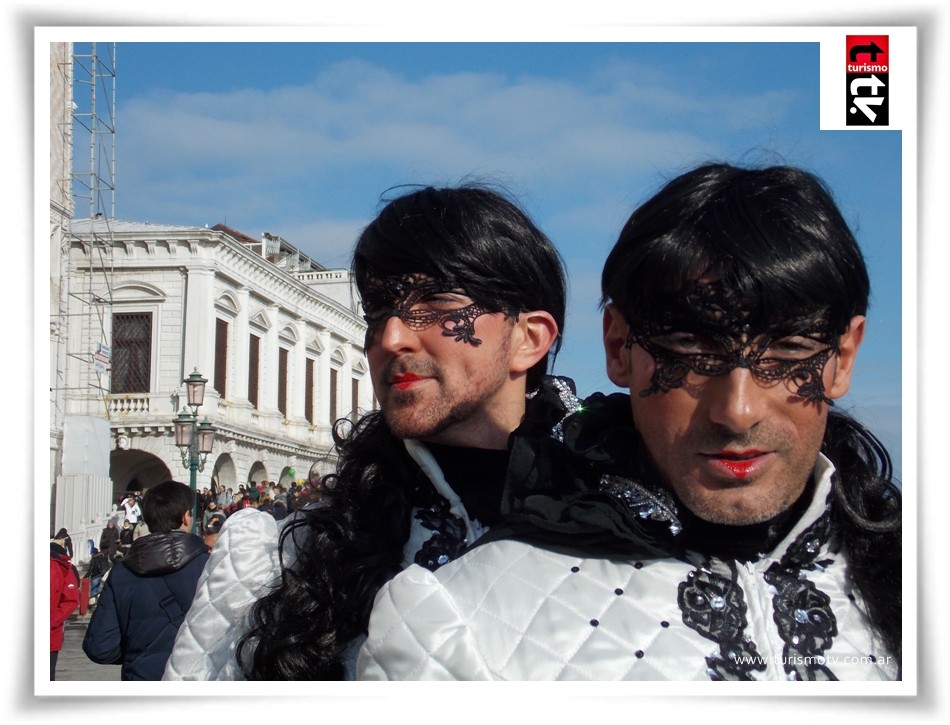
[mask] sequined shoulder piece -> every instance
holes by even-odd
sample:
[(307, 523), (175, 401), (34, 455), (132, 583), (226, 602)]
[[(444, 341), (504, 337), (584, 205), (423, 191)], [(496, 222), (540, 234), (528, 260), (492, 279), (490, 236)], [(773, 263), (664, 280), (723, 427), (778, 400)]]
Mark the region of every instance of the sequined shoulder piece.
[(564, 442), (564, 434), (563, 425), (565, 420), (581, 408), (582, 401), (577, 397), (569, 385), (562, 379), (555, 377), (550, 379), (562, 403), (565, 413), (552, 430), (551, 437), (560, 442)]
[(642, 519), (647, 519), (668, 524), (670, 531), (674, 536), (680, 533), (682, 527), (679, 521), (677, 509), (670, 496), (665, 490), (651, 491), (642, 485), (630, 479), (612, 475), (605, 475), (601, 477), (599, 487), (601, 491), (615, 497), (625, 505), (635, 515)]

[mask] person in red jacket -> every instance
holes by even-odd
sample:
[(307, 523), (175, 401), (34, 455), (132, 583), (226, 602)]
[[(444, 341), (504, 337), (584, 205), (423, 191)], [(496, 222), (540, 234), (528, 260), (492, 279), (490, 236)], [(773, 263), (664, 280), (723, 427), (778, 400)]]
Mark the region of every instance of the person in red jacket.
[(51, 628), (50, 647), (50, 679), (54, 682), (57, 659), (63, 644), (64, 623), (77, 608), (79, 603), (79, 583), (73, 566), (64, 546), (64, 539), (52, 539), (50, 546), (50, 624)]

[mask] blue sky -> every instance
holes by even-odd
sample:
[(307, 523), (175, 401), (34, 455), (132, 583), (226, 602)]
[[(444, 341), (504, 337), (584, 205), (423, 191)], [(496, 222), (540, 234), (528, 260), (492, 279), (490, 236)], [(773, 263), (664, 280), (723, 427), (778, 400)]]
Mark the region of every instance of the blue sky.
[(807, 42), (329, 43), (236, 43), (118, 42), (116, 54), (117, 88), (116, 216), (121, 219), (202, 226), (223, 222), (255, 237), (266, 231), (278, 234), (327, 266), (345, 266), (358, 231), (374, 216), (383, 192), (400, 184), (453, 184), (467, 179), (499, 183), (509, 190), (560, 248), (569, 270), (571, 294), (564, 346), (554, 371), (574, 377), (580, 393), (615, 390), (604, 374), (600, 345), (599, 276), (602, 262), (629, 213), (671, 176), (708, 160), (753, 164), (790, 163), (816, 172), (828, 182), (865, 252), (872, 276), (873, 296), (869, 327), (851, 394), (841, 404), (881, 434), (900, 467), (901, 351), (901, 131), (819, 131), (819, 45)]

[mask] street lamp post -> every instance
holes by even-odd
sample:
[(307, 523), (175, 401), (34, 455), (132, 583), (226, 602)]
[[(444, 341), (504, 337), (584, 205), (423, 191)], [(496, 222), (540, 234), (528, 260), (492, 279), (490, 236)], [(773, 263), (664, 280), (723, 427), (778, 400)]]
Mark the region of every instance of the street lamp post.
[(196, 532), (198, 514), (197, 473), (203, 470), (208, 456), (212, 451), (216, 428), (206, 419), (199, 424), (197, 420), (197, 411), (203, 404), (206, 381), (196, 369), (182, 382), (186, 385), (188, 406), (189, 410), (184, 407), (174, 421), (176, 446), (180, 449), (183, 466), (190, 469), (190, 486), (194, 494), (192, 532)]

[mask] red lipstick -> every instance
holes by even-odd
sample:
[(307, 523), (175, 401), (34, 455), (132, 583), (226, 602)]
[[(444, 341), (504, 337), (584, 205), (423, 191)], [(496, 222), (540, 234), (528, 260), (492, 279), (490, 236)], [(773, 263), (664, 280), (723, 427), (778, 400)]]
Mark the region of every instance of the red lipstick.
[(423, 378), (413, 373), (404, 373), (400, 374), (392, 375), (392, 384), (399, 389), (406, 389), (412, 385), (413, 383), (423, 379)]
[(710, 465), (718, 474), (737, 479), (743, 479), (761, 472), (772, 461), (772, 454), (754, 449), (740, 451), (725, 450), (706, 455)]

